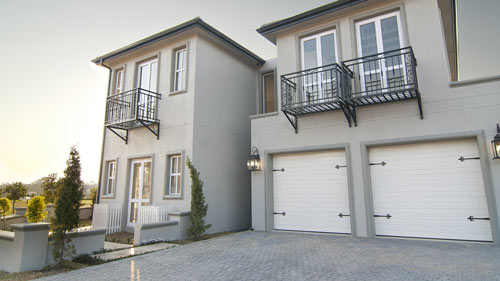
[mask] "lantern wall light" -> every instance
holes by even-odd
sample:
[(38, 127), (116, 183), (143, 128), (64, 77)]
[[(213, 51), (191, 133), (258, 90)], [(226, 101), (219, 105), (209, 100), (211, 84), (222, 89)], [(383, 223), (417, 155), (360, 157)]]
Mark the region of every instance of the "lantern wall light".
[(500, 159), (500, 126), (498, 123), (497, 126), (497, 133), (492, 141), (491, 141), (493, 153), (493, 159)]
[(247, 160), (247, 169), (250, 171), (260, 171), (261, 169), (261, 163), (260, 156), (258, 150), (254, 145), (251, 149), (251, 154)]

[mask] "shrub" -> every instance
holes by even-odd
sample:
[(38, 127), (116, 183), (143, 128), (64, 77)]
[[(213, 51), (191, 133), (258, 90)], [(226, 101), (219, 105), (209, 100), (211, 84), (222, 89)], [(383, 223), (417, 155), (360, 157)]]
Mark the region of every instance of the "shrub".
[(37, 223), (43, 221), (43, 219), (47, 216), (48, 212), (46, 211), (46, 207), (44, 199), (44, 197), (40, 196), (36, 196), (29, 200), (29, 201), (27, 205), (27, 210), (25, 216), (27, 219), (29, 223)]
[(208, 208), (208, 204), (205, 204), (205, 198), (203, 192), (203, 181), (201, 181), (199, 173), (193, 165), (190, 159), (187, 157), (187, 165), (190, 170), (190, 176), (192, 181), (191, 188), (191, 192), (192, 194), (191, 201), (190, 224), (187, 230), (187, 234), (189, 238), (196, 241), (200, 239), (201, 235), (203, 235), (207, 229), (212, 226), (209, 224), (205, 224), (205, 217), (207, 213)]
[(5, 219), (6, 213), (8, 213), (11, 209), (10, 201), (6, 198), (0, 198), (0, 210), (2, 214), (3, 222), (3, 229), (7, 228), (6, 227), (6, 223)]
[(90, 265), (96, 265), (101, 264), (105, 262), (103, 259), (90, 256), (89, 254), (81, 254), (72, 259), (73, 262)]

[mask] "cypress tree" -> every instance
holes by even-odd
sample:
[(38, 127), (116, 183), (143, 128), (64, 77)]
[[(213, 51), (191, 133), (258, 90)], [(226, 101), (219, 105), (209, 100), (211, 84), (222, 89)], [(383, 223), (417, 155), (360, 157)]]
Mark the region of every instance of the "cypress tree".
[(205, 204), (205, 197), (203, 193), (203, 182), (200, 178), (200, 174), (193, 165), (190, 159), (187, 157), (187, 166), (189, 167), (191, 180), (191, 210), (189, 218), (190, 218), (190, 225), (187, 230), (188, 238), (196, 241), (200, 239), (200, 238), (211, 225), (205, 223), (205, 217), (207, 213), (208, 208), (208, 204)]

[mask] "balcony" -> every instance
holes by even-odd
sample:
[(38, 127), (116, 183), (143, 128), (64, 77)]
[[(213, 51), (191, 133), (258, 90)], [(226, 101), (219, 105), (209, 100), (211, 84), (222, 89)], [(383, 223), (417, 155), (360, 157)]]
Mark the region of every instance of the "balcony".
[[(134, 128), (144, 126), (155, 135), (159, 138), (159, 125), (160, 121), (158, 118), (158, 102), (161, 98), (161, 94), (140, 88), (135, 89), (107, 97), (106, 110), (105, 127), (113, 132), (127, 143), (128, 143), (128, 130)], [(117, 132), (122, 130), (122, 133)]]
[(400, 49), (345, 61), (340, 64), (334, 64), (292, 73), (281, 76), (282, 111), (297, 132), (298, 126), (297, 117), (301, 115), (334, 110), (342, 110), (350, 126), (357, 125), (356, 108), (362, 106), (413, 99), (417, 100), (420, 116), (423, 120), (422, 107), (416, 73), (416, 61), (412, 48), (408, 47)]

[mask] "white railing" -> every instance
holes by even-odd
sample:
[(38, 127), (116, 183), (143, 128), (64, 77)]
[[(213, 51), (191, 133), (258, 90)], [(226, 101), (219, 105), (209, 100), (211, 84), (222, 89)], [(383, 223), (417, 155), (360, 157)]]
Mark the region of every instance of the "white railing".
[(146, 224), (153, 223), (164, 222), (168, 221), (168, 212), (172, 211), (173, 210), (172, 206), (168, 205), (163, 205), (159, 206), (141, 206), (139, 210), (137, 223), (140, 224)]
[(105, 228), (107, 234), (113, 233), (121, 231), (122, 210), (121, 205), (117, 204), (95, 204), (94, 209), (92, 221), (92, 228), (96, 229), (97, 228)]

